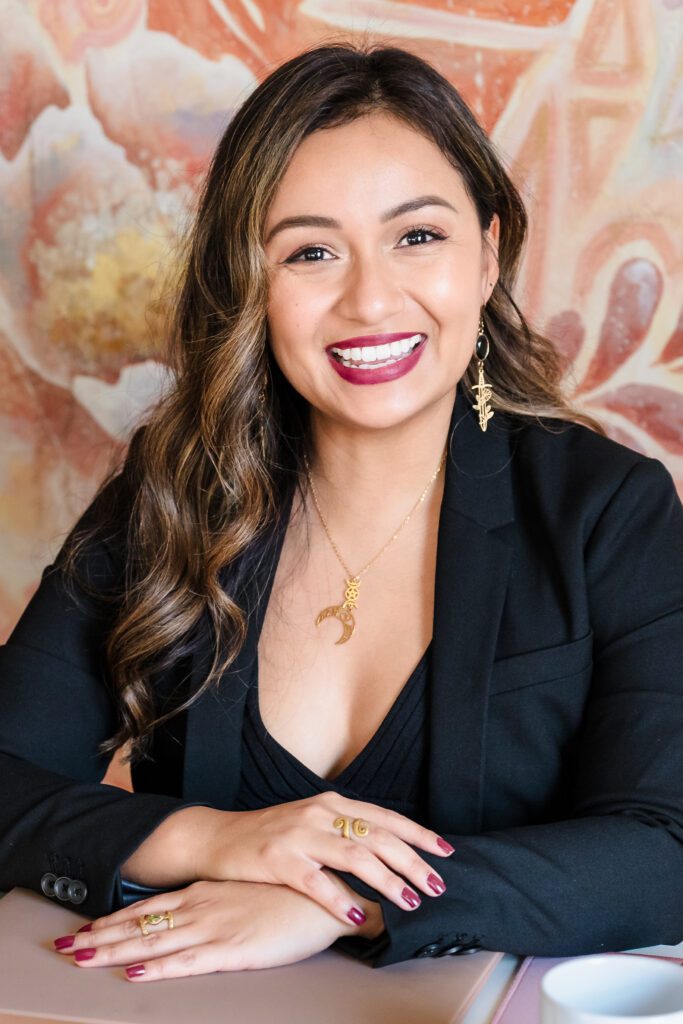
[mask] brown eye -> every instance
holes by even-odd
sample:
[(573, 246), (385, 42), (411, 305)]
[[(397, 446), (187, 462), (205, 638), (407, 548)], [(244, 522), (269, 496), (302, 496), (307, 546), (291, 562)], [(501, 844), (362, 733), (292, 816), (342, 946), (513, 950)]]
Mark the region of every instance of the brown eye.
[(405, 233), (402, 238), (413, 240), (408, 242), (408, 246), (422, 245), (426, 244), (433, 240), (443, 240), (445, 236), (431, 229), (424, 227), (416, 227)]
[(321, 262), (324, 258), (324, 254), (329, 251), (320, 246), (312, 246), (301, 249), (295, 253), (285, 261), (286, 263), (305, 262)]

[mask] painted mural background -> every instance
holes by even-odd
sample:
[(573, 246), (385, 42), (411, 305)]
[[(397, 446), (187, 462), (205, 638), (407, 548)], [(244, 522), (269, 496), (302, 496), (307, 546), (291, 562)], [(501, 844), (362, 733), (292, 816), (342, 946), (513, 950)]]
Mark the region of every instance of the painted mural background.
[(532, 230), (517, 298), (532, 320), (551, 335), (567, 357), (569, 391), (604, 423), (613, 438), (665, 461), (683, 491), (683, 0), (482, 0), (128, 0), (0, 0), (0, 616), (0, 640), (8, 633), (47, 563), (164, 377), (157, 355), (158, 317), (154, 305), (205, 162), (235, 106), (269, 70), (307, 45), (360, 34), (406, 46), (431, 61), (458, 87), (495, 140), (528, 205)]

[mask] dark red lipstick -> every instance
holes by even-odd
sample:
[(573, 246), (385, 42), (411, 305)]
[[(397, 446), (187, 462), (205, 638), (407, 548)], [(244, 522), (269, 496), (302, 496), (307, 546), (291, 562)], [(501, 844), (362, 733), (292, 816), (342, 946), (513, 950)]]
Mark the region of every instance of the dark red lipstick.
[[(427, 338), (422, 332), (395, 332), (353, 337), (328, 345), (325, 350), (331, 365), (339, 376), (349, 383), (362, 385), (377, 384), (391, 381), (403, 376), (412, 370), (418, 362), (425, 347)], [(391, 345), (394, 349), (406, 340), (412, 340), (412, 347), (406, 351), (387, 351)], [(365, 348), (373, 349), (373, 353), (362, 353)], [(356, 350), (356, 354), (351, 356), (352, 350)], [(345, 357), (341, 354), (346, 352), (350, 353)]]

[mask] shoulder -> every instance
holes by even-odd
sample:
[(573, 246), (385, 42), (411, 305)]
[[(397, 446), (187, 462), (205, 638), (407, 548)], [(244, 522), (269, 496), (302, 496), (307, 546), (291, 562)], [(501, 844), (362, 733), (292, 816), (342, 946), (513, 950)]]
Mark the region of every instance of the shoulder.
[(510, 432), (513, 472), (521, 488), (526, 487), (539, 495), (547, 495), (552, 502), (578, 518), (594, 522), (609, 504), (616, 502), (627, 508), (644, 499), (651, 501), (680, 503), (671, 473), (661, 460), (648, 456), (576, 422), (547, 418), (507, 418)]

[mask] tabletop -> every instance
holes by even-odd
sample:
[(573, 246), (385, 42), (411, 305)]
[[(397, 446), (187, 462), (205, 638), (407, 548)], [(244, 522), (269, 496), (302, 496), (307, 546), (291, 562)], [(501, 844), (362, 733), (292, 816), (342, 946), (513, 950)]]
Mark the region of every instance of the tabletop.
[[(467, 956), (414, 960), (378, 969), (332, 950), (286, 967), (218, 974), (137, 985), (126, 981), (122, 968), (81, 969), (52, 950), (52, 938), (76, 929), (84, 920), (73, 911), (29, 890), (16, 889), (0, 902), (0, 1024), (137, 1024), (187, 1024), (199, 1019), (205, 1024), (263, 1024), (277, 1018), (279, 1024), (332, 1024), (415, 1024), (491, 1024), (524, 958), (482, 951)], [(683, 958), (683, 941), (677, 946), (660, 946), (632, 952)]]

